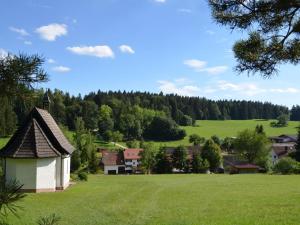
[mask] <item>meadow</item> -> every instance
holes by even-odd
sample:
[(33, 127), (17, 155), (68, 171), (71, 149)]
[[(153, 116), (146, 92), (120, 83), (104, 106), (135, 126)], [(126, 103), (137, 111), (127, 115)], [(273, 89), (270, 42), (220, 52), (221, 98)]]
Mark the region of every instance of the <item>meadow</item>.
[(176, 146), (181, 145), (189, 145), (189, 135), (193, 134), (197, 134), (203, 137), (208, 138), (212, 136), (212, 135), (216, 135), (222, 138), (229, 137), (236, 137), (239, 131), (246, 129), (253, 129), (259, 124), (263, 125), (267, 136), (274, 136), (284, 134), (296, 135), (296, 127), (300, 125), (298, 121), (289, 121), (288, 126), (284, 127), (271, 127), (270, 124), (273, 120), (223, 120), (225, 121), (219, 120), (196, 120), (196, 126), (191, 126), (181, 127), (186, 130), (187, 136), (183, 140), (162, 142), (152, 142), (156, 145)]
[(61, 225), (111, 225), (222, 225), (273, 225), (278, 224), (293, 225), (300, 224), (300, 192), (299, 188), (300, 184), (299, 176), (293, 175), (287, 176), (255, 174), (251, 175), (214, 175), (187, 174), (183, 175), (131, 175), (117, 176), (89, 175), (89, 182), (79, 182), (62, 192), (52, 193), (30, 194), (20, 203), (24, 210), (19, 213), (20, 219), (10, 215), (9, 220), (10, 224), (19, 225), (33, 225), (39, 217), (55, 213), (61, 217)]
[[(151, 142), (158, 146), (168, 146), (189, 145), (189, 135), (194, 134), (198, 134), (203, 137), (208, 138), (212, 136), (212, 135), (216, 135), (222, 138), (229, 137), (233, 137), (237, 136), (238, 132), (248, 128), (249, 129), (254, 129), (258, 123), (259, 124), (263, 125), (267, 136), (272, 136), (284, 134), (296, 134), (296, 127), (299, 126), (299, 122), (293, 121), (289, 121), (288, 126), (284, 127), (271, 127), (270, 124), (271, 120), (217, 120), (196, 120), (196, 126), (187, 126), (182, 128), (186, 130), (187, 136), (182, 140), (175, 141), (157, 142)], [(95, 140), (95, 144), (99, 147), (106, 148), (116, 148), (113, 144), (109, 143), (102, 142), (98, 140)], [(73, 139), (74, 132), (63, 129), (64, 133), (70, 141)], [(9, 139), (10, 138), (0, 138), (0, 149), (4, 146)], [(127, 144), (122, 141), (120, 144), (124, 146)]]

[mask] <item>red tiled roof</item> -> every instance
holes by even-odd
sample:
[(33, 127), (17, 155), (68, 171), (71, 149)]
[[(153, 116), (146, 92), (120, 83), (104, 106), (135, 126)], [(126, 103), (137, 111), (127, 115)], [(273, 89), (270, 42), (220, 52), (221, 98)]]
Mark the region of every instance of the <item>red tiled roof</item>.
[(102, 153), (102, 163), (106, 166), (123, 165), (124, 163), (123, 155), (122, 152), (117, 152), (113, 151), (103, 150)]
[(124, 157), (125, 161), (127, 159), (131, 160), (129, 159), (134, 160), (139, 159), (141, 158), (140, 153), (140, 152), (144, 150), (142, 149), (125, 149), (123, 153), (124, 153)]

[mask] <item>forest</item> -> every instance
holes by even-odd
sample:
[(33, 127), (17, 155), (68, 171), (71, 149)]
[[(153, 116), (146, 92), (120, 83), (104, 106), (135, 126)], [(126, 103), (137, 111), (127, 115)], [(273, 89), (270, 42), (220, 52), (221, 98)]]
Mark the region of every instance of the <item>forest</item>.
[[(66, 127), (70, 130), (74, 130), (76, 118), (81, 117), (84, 122), (86, 129), (97, 133), (103, 140), (110, 141), (131, 140), (136, 139), (141, 140), (145, 139), (150, 140), (176, 140), (184, 138), (186, 132), (178, 126), (190, 126), (194, 125), (196, 120), (237, 120), (260, 119), (275, 119), (283, 114), (290, 114), (291, 120), (300, 120), (300, 106), (294, 106), (290, 112), (287, 107), (273, 104), (268, 102), (225, 100), (215, 101), (199, 97), (185, 97), (173, 94), (165, 95), (162, 93), (157, 94), (146, 92), (127, 92), (115, 91), (103, 92), (105, 91), (92, 92), (84, 96), (74, 96), (60, 90), (56, 89), (47, 91), (51, 101), (50, 108), (50, 112), (59, 124)], [(28, 90), (25, 95), (13, 97), (14, 98), (1, 97), (2, 106), (0, 109), (0, 136), (6, 136), (11, 135), (16, 128), (24, 119), (27, 114), (34, 106), (41, 107), (45, 90), (39, 89), (37, 90)]]

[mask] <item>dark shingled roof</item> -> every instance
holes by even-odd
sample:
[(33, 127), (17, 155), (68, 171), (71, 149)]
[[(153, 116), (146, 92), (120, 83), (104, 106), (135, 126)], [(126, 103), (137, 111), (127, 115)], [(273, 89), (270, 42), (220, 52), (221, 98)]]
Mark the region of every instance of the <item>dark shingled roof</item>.
[(102, 153), (102, 163), (104, 166), (108, 166), (123, 165), (124, 163), (124, 159), (123, 154), (122, 152), (118, 152), (114, 151), (103, 150)]
[(41, 158), (54, 157), (58, 156), (62, 154), (70, 154), (74, 151), (74, 147), (70, 144), (60, 129), (51, 115), (47, 111), (38, 108), (34, 108), (30, 113), (26, 119), (23, 125), (20, 127), (7, 144), (0, 152), (0, 157), (21, 158)]

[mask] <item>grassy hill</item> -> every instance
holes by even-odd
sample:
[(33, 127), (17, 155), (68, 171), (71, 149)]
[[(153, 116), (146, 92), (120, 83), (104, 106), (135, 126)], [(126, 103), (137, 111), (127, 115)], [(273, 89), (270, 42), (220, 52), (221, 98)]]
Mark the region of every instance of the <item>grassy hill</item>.
[[(189, 135), (196, 133), (203, 137), (208, 138), (213, 135), (217, 135), (222, 138), (227, 137), (232, 137), (236, 136), (238, 132), (247, 128), (254, 129), (257, 124), (262, 124), (268, 136), (271, 136), (283, 134), (296, 134), (296, 127), (299, 126), (299, 122), (290, 121), (288, 127), (277, 128), (271, 127), (270, 124), (271, 120), (227, 120), (223, 121), (217, 120), (219, 121), (213, 120), (199, 120), (196, 122), (196, 126), (192, 127), (193, 126), (181, 127), (187, 131), (187, 136), (182, 140), (177, 141), (161, 142), (153, 142), (158, 146), (163, 145), (172, 146), (185, 145), (189, 145), (188, 138), (189, 140)], [(114, 145), (102, 142), (96, 139), (96, 145), (100, 147), (109, 148), (114, 148)], [(71, 141), (74, 133), (70, 131), (64, 130), (64, 132), (68, 139)], [(9, 138), (0, 138), (0, 148), (5, 145)], [(120, 144), (125, 145), (125, 142)]]
[(80, 182), (63, 192), (36, 194), (30, 194), (20, 203), (24, 210), (20, 212), (20, 219), (9, 216), (10, 223), (15, 225), (34, 224), (38, 217), (55, 213), (62, 218), (61, 225), (71, 224), (76, 225), (147, 225), (189, 225), (193, 224), (220, 225), (230, 225), (234, 224), (243, 225), (274, 225), (279, 224), (292, 225), (299, 224), (300, 218), (300, 198), (299, 191), (300, 181), (299, 176), (255, 175), (194, 175), (154, 175), (124, 176), (110, 176), (96, 175), (90, 176), (89, 182)]
[(223, 121), (217, 120), (199, 120), (196, 122), (196, 126), (192, 127), (193, 126), (181, 127), (187, 131), (187, 136), (183, 140), (167, 142), (155, 142), (156, 146), (157, 145), (177, 146), (182, 144), (185, 145), (189, 145), (188, 138), (189, 140), (189, 135), (194, 134), (198, 134), (203, 137), (208, 138), (212, 136), (212, 135), (216, 135), (222, 138), (227, 137), (232, 137), (237, 136), (237, 133), (247, 128), (251, 129), (255, 128), (257, 124), (263, 124), (265, 131), (268, 136), (273, 136), (283, 134), (296, 134), (296, 127), (299, 126), (299, 122), (294, 121), (290, 121), (287, 127), (277, 128), (271, 127), (269, 123), (273, 120), (227, 120)]

